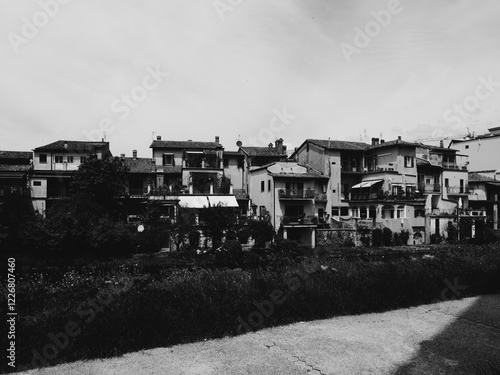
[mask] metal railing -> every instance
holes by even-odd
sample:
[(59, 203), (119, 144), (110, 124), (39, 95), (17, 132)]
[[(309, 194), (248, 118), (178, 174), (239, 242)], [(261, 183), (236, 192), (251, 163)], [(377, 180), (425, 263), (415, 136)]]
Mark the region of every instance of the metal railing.
[(287, 189), (279, 189), (278, 192), (279, 198), (290, 199), (310, 199), (327, 200), (327, 198), (326, 194), (320, 193), (316, 193), (314, 190), (310, 189), (301, 190)]

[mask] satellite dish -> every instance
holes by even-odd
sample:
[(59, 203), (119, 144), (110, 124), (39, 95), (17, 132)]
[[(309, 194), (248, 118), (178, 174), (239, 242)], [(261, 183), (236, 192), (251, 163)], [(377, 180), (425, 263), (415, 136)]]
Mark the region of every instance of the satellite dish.
[(142, 224), (140, 225), (138, 225), (137, 230), (139, 232), (143, 232), (145, 228), (144, 227)]
[(242, 146), (242, 143), (239, 139), (236, 143), (237, 146), (240, 147)]

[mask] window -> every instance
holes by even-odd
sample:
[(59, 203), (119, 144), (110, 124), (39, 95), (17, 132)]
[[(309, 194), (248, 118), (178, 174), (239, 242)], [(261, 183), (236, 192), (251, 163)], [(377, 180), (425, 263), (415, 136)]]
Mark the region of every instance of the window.
[(268, 191), (271, 191), (271, 180), (268, 180)]
[(223, 158), (223, 166), (224, 168), (228, 168), (229, 166), (229, 159), (227, 158)]
[(469, 145), (465, 145), (465, 149), (469, 149)]
[(163, 154), (163, 165), (173, 165), (174, 160), (173, 155), (174, 154)]
[(72, 156), (67, 156), (67, 162), (69, 163), (73, 163), (74, 159), (74, 157)]
[(55, 163), (63, 163), (63, 156), (61, 155), (56, 155), (55, 158)]
[(33, 181), (33, 186), (41, 186), (41, 181)]
[(447, 187), (448, 189), (449, 185), (449, 179), (447, 178), (445, 178), (445, 187)]
[(87, 157), (85, 156), (81, 156), (80, 159), (80, 163), (82, 164), (86, 162), (87, 161)]
[(414, 158), (411, 156), (406, 156), (404, 157), (405, 167), (408, 168), (413, 168), (414, 166)]
[(47, 163), (47, 154), (40, 154), (39, 157), (39, 163), (43, 164)]
[(340, 215), (343, 216), (348, 216), (349, 214), (349, 208), (347, 207), (341, 207), (340, 211)]
[(263, 181), (261, 181), (261, 192), (264, 192), (265, 190), (265, 182)]
[(339, 216), (339, 207), (332, 207), (332, 216)]

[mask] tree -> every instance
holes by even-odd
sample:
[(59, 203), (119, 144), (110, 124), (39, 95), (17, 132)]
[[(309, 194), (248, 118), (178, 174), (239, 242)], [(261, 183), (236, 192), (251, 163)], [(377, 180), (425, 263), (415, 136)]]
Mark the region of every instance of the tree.
[(200, 218), (206, 236), (212, 239), (212, 244), (213, 248), (218, 248), (222, 242), (222, 238), (227, 231), (234, 231), (236, 223), (236, 218), (235, 209), (218, 204), (217, 206), (207, 207), (200, 209)]
[(71, 195), (73, 196), (78, 195), (87, 197), (91, 201), (99, 203), (108, 210), (116, 206), (115, 198), (125, 196), (125, 190), (128, 174), (128, 168), (120, 158), (109, 158), (99, 159), (92, 157), (82, 164), (73, 176), (70, 187)]
[(260, 248), (265, 247), (265, 243), (272, 240), (274, 238), (275, 234), (274, 228), (270, 222), (265, 220), (250, 220), (249, 223), (250, 235), (255, 241), (255, 247)]

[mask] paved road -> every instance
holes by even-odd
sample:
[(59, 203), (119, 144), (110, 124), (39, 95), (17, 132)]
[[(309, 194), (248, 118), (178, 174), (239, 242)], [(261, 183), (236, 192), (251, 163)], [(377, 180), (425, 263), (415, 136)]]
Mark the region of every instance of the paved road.
[(290, 375), (323, 374), (347, 375), (360, 374), (500, 374), (500, 295), (489, 295), (381, 313), (341, 317), (268, 329), (235, 337), (131, 353), (117, 358), (70, 363), (55, 367), (29, 371), (21, 374), (56, 375), (107, 375), (170, 374), (181, 375), (216, 374), (271, 374)]

